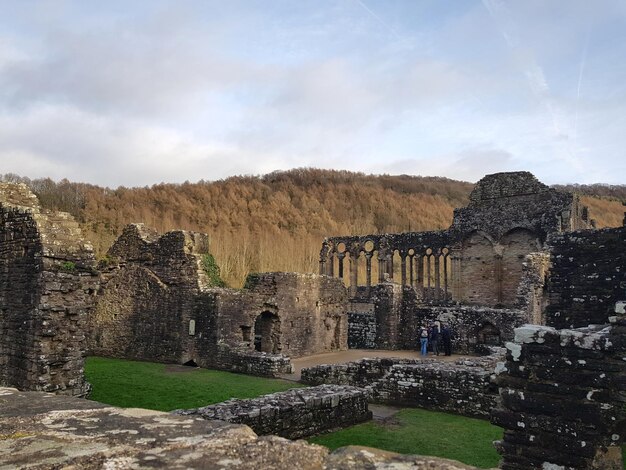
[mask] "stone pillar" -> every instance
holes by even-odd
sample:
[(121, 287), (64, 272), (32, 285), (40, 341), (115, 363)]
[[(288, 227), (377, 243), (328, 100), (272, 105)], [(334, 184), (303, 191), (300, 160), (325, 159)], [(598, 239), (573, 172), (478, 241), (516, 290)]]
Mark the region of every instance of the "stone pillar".
[(462, 252), (460, 247), (452, 247), (449, 255), (451, 267), (450, 276), (450, 281), (452, 289), (452, 300), (457, 301), (461, 300), (463, 294), (462, 290), (461, 263), (461, 258)]
[(432, 298), (432, 293), (431, 289), (432, 281), (431, 256), (433, 256), (432, 254), (428, 255), (428, 253), (425, 257), (426, 261), (426, 269), (427, 285), (426, 294), (424, 297), (429, 300), (433, 299)]
[(400, 252), (401, 260), (401, 285), (404, 286), (406, 285), (407, 277), (406, 262), (407, 254), (404, 252)]
[(372, 283), (372, 278), (371, 280), (372, 274), (371, 272), (372, 268), (372, 254), (371, 252), (367, 252), (365, 253), (366, 265), (366, 277), (367, 293), (369, 297)]
[(495, 271), (495, 280), (496, 298), (498, 304), (502, 304), (503, 298), (503, 258), (501, 254), (496, 254), (495, 257), (494, 269)]
[(417, 286), (423, 298), (424, 290), (424, 256), (417, 254), (415, 256), (417, 267)]
[(449, 286), (449, 263), (450, 259), (448, 254), (443, 255), (443, 269), (444, 291), (444, 300), (447, 301), (449, 300), (448, 290)]
[(328, 244), (325, 240), (322, 245), (322, 247), (320, 251), (319, 270), (319, 274), (322, 275), (327, 275), (328, 273), (328, 269), (327, 265), (329, 252), (329, 248)]
[(355, 297), (357, 293), (358, 281), (358, 265), (359, 251), (356, 249), (350, 252), (350, 285), (349, 292), (351, 297)]
[(344, 278), (344, 270), (343, 261), (345, 256), (345, 252), (341, 252), (343, 253), (337, 253), (338, 263), (338, 277), (342, 279)]
[(440, 260), (440, 255), (438, 254), (433, 254), (434, 258), (434, 263), (435, 285), (435, 298), (436, 300), (440, 300), (440, 279), (441, 275)]

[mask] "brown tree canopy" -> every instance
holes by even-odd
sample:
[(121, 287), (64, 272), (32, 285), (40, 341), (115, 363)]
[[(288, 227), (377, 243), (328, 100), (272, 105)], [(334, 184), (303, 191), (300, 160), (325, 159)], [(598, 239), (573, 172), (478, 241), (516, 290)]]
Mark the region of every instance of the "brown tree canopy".
[[(156, 184), (151, 187), (111, 189), (64, 180), (55, 182), (48, 178), (31, 180), (11, 173), (0, 178), (6, 181), (20, 181), (29, 185), (45, 207), (70, 212), (80, 221), (87, 237), (92, 240), (98, 256), (102, 256), (127, 223), (142, 222), (163, 232), (174, 229), (194, 230), (208, 233), (211, 238), (211, 250), (222, 270), (223, 277), (231, 286), (240, 286), (249, 271), (283, 271), (316, 272), (320, 245), (323, 236), (446, 229), (450, 225), (454, 208), (466, 205), (473, 184), (439, 177), (372, 175), (352, 172), (303, 168), (260, 176), (238, 176), (218, 181), (176, 184)], [(591, 217), (597, 219), (599, 227), (621, 225), (624, 211), (620, 201), (626, 196), (626, 186), (593, 185), (563, 187), (584, 194), (583, 202), (591, 207)]]

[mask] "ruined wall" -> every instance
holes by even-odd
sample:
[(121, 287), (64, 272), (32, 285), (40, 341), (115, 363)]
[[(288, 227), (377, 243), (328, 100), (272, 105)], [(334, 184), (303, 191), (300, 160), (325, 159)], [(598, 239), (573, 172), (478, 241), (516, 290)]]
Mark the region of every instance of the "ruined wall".
[(232, 399), (225, 402), (196, 409), (178, 410), (172, 413), (185, 416), (198, 416), (208, 420), (220, 420), (232, 423), (245, 424), (251, 427), (256, 434), (263, 435), (273, 434), (291, 439), (298, 439), (311, 436), (328, 430), (342, 428), (372, 419), (372, 414), (368, 409), (367, 394), (365, 390), (351, 386), (321, 385), (316, 387), (295, 389), (262, 396), (252, 399)]
[(243, 290), (223, 289), (215, 289), (211, 292), (212, 298), (212, 310), (206, 314), (215, 316), (218, 340), (232, 347), (253, 350), (296, 357), (320, 353), (347, 349), (347, 293), (342, 283), (338, 280), (323, 276), (292, 273), (266, 273), (250, 275)]
[(497, 368), (502, 406), (492, 412), (492, 422), (505, 429), (503, 440), (498, 443), (497, 448), (503, 458), (500, 468), (507, 470), (518, 470), (532, 468), (622, 470), (621, 445), (626, 427), (626, 411), (624, 407), (626, 364), (623, 359), (626, 353), (626, 321), (623, 315), (613, 317), (613, 326), (607, 326), (574, 330), (557, 330), (552, 327), (527, 325), (516, 330), (515, 341), (508, 344), (507, 361)]
[(460, 306), (414, 306), (405, 310), (401, 339), (401, 349), (417, 349), (418, 334), (417, 329), (421, 324), (430, 325), (438, 321), (452, 330), (452, 352), (464, 354), (482, 354), (487, 346), (503, 346), (505, 342), (512, 339), (514, 335), (514, 328), (527, 322), (527, 314), (524, 310), (512, 309), (497, 309), (485, 307), (458, 305)]
[(84, 240), (78, 225), (69, 214), (41, 209), (35, 196), (22, 184), (0, 184), (0, 385), (11, 386), (24, 390), (40, 390), (70, 395), (84, 396), (88, 391), (90, 385), (85, 381), (83, 370), (86, 345), (85, 336), (87, 316), (92, 310), (98, 279), (91, 245)]
[(370, 349), (418, 349), (420, 328), (424, 325), (429, 327), (437, 320), (453, 330), (453, 352), (467, 354), (484, 353), (486, 346), (503, 346), (504, 342), (513, 339), (513, 328), (529, 322), (529, 311), (530, 293), (517, 294), (524, 303), (520, 308), (502, 309), (464, 305), (445, 305), (429, 304), (422, 299), (416, 288), (389, 283), (384, 283), (371, 288), (369, 303), (361, 300), (356, 304), (360, 312), (349, 313), (349, 335), (348, 342), (351, 347)]
[[(565, 231), (591, 227), (586, 208), (580, 204), (578, 197), (570, 193), (559, 192), (541, 183), (529, 172), (513, 172), (488, 175), (475, 184), (467, 207), (455, 210), (453, 224), (446, 231), (339, 237), (325, 238), (320, 253), (320, 273), (349, 280), (351, 299), (360, 296), (361, 286), (367, 287), (368, 295), (375, 295), (374, 285), (389, 279), (399, 284), (417, 289), (424, 302), (444, 304), (455, 301), (467, 304), (504, 308), (514, 307), (518, 299), (518, 287), (524, 273), (524, 257), (530, 253), (540, 251), (548, 235)], [(358, 279), (359, 265), (365, 263), (366, 279)], [(372, 265), (378, 266), (378, 279), (371, 279)]]
[(545, 312), (548, 299), (546, 285), (551, 265), (550, 258), (550, 253), (545, 251), (527, 254), (524, 260), (522, 276), (518, 288), (517, 294), (518, 298), (517, 303), (517, 307), (527, 312), (527, 322), (541, 325), (546, 323)]
[(592, 324), (606, 323), (616, 301), (622, 299), (626, 288), (626, 227), (593, 231), (579, 231), (553, 235), (547, 240), (551, 250), (551, 267), (547, 284), (548, 303), (546, 310), (546, 323), (557, 328), (583, 327)]
[(296, 357), (347, 348), (347, 292), (340, 281), (322, 276), (287, 273), (268, 273), (249, 276), (245, 288), (240, 290), (210, 287), (203, 265), (208, 249), (208, 237), (204, 234), (181, 231), (170, 232), (162, 236), (139, 223), (128, 226), (109, 251), (107, 257), (100, 265), (103, 275), (103, 283), (90, 327), (92, 354), (105, 356), (180, 363), (193, 362), (203, 367), (212, 367), (258, 375), (272, 376), (290, 372), (291, 366), (288, 356)]
[(531, 232), (543, 242), (549, 234), (592, 227), (587, 219), (587, 212), (576, 195), (552, 189), (540, 182), (530, 172), (508, 172), (488, 175), (477, 182), (470, 195), (470, 201), (467, 207), (456, 209), (451, 230), (462, 233), (471, 233), (475, 231), (481, 231), (487, 234), (494, 240), (499, 240), (509, 232), (521, 228)]
[(458, 360), (453, 363), (427, 359), (365, 359), (344, 364), (323, 365), (302, 369), (302, 382), (314, 385), (324, 383), (351, 385), (365, 388), (370, 394), (371, 402), (401, 406), (420, 407), (425, 409), (449, 412), (486, 419), (499, 400), (494, 371), (497, 361), (501, 359), (503, 352), (497, 349), (492, 355), (479, 359), (466, 359)]
[(113, 357), (183, 363), (191, 359), (189, 352), (193, 347), (193, 338), (190, 334), (190, 322), (201, 322), (194, 327), (209, 332), (215, 329), (212, 319), (198, 316), (198, 312), (203, 306), (199, 293), (208, 287), (206, 276), (201, 268), (202, 256), (208, 252), (208, 237), (204, 234), (181, 231), (170, 232), (162, 236), (140, 224), (133, 224), (126, 227), (121, 235), (108, 252), (106, 260), (99, 265), (104, 276), (95, 311), (90, 323), (91, 338), (90, 345), (92, 354)]

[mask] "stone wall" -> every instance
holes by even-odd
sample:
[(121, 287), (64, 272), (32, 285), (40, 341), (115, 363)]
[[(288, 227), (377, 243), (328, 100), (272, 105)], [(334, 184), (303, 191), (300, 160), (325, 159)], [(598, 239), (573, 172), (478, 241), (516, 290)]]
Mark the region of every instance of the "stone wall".
[(498, 381), (503, 405), (492, 413), (492, 421), (505, 429), (503, 440), (499, 442), (497, 447), (503, 458), (500, 468), (507, 470), (518, 470), (531, 468), (556, 469), (589, 469), (622, 470), (621, 446), (626, 428), (626, 410), (623, 403), (626, 392), (626, 364), (623, 359), (626, 353), (626, 321), (623, 315), (613, 317), (613, 325), (573, 330), (557, 330), (550, 327), (529, 325), (516, 329), (515, 340), (507, 345), (507, 361), (498, 367)]
[(531, 173), (523, 171), (491, 174), (484, 177), (477, 183), (470, 195), (470, 201), (467, 207), (455, 210), (452, 228), (455, 232), (468, 233), (479, 231), (485, 233), (494, 240), (498, 240), (515, 229), (523, 229), (533, 233), (543, 242), (549, 234), (592, 227), (586, 209), (580, 202), (578, 196), (571, 193), (557, 191), (539, 182)]
[(555, 235), (549, 238), (548, 243), (551, 250), (551, 267), (547, 284), (548, 303), (546, 310), (546, 324), (558, 328), (584, 327), (590, 324), (602, 324), (607, 322), (616, 301), (621, 300), (626, 289), (626, 226), (621, 228), (592, 231), (580, 231)]
[(523, 272), (517, 293), (518, 298), (517, 307), (527, 312), (526, 318), (528, 323), (537, 324), (546, 324), (545, 311), (548, 299), (547, 292), (547, 278), (549, 274), (551, 264), (549, 252), (537, 252), (526, 255), (523, 265)]
[(329, 454), (328, 448), (301, 441), (292, 441), (274, 436), (257, 436), (248, 426), (183, 416), (178, 416), (150, 410), (116, 408), (90, 401), (50, 395), (37, 392), (18, 392), (14, 389), (0, 388), (0, 400), (4, 401), (0, 419), (0, 462), (8, 468), (72, 468), (90, 470), (132, 468), (201, 469), (226, 468), (233, 470), (246, 470), (254, 468), (273, 470), (320, 470), (380, 468), (402, 468), (440, 470), (471, 470), (476, 468), (446, 459), (397, 454), (364, 447), (344, 447)]
[(90, 387), (84, 378), (83, 369), (86, 346), (85, 336), (86, 320), (93, 307), (94, 296), (98, 286), (98, 279), (91, 245), (83, 239), (78, 225), (69, 214), (44, 210), (40, 208), (36, 197), (22, 184), (0, 184), (0, 385), (13, 386), (23, 390), (40, 390), (79, 396), (85, 395)]
[(489, 418), (491, 410), (495, 407), (498, 401), (498, 389), (493, 380), (496, 363), (502, 356), (502, 352), (498, 350), (491, 355), (480, 359), (461, 359), (452, 363), (439, 361), (432, 359), (405, 360), (397, 359), (368, 359), (344, 364), (322, 365), (302, 370), (302, 381), (309, 384), (332, 383), (364, 387), (370, 394), (370, 400), (376, 403), (415, 407), (455, 413), (463, 415), (483, 418)]
[(219, 341), (238, 349), (258, 350), (262, 352), (298, 357), (320, 353), (347, 349), (348, 324), (347, 319), (347, 294), (344, 286), (339, 280), (323, 276), (292, 273), (265, 273), (249, 275), (243, 290), (226, 289), (213, 289), (210, 294), (211, 309), (207, 314), (215, 318)]
[[(466, 304), (513, 308), (518, 300), (518, 286), (524, 273), (523, 259), (527, 254), (541, 250), (548, 235), (573, 230), (591, 228), (587, 209), (574, 194), (556, 191), (541, 183), (529, 172), (513, 172), (487, 175), (476, 184), (467, 207), (456, 209), (451, 227), (444, 231), (333, 237), (324, 239), (320, 253), (320, 273), (348, 280), (351, 299), (360, 296), (362, 285), (370, 295), (375, 293), (373, 286), (389, 280), (418, 290), (419, 296), (429, 303), (446, 303), (452, 300)], [(359, 266), (365, 264), (366, 279), (359, 279)], [(372, 279), (372, 265), (378, 265), (378, 279)]]
[(348, 347), (351, 349), (376, 349), (376, 341), (377, 325), (374, 313), (362, 312), (348, 312)]
[(239, 349), (218, 343), (217, 348), (217, 353), (213, 356), (205, 355), (197, 356), (196, 364), (203, 367), (209, 368), (213, 368), (258, 376), (271, 377), (277, 377), (286, 374), (293, 373), (293, 366), (291, 363), (290, 358), (281, 354), (274, 354), (245, 349)]
[(503, 346), (505, 342), (512, 339), (514, 335), (514, 328), (528, 322), (526, 311), (515, 309), (496, 309), (487, 307), (469, 306), (412, 306), (404, 311), (400, 340), (401, 349), (417, 349), (418, 335), (418, 329), (420, 325), (430, 325), (438, 321), (452, 330), (452, 353), (469, 354), (483, 354), (488, 346)]
[(295, 389), (271, 394), (252, 399), (232, 399), (225, 402), (196, 409), (173, 411), (174, 414), (189, 416), (199, 416), (208, 420), (219, 420), (248, 425), (259, 435), (273, 434), (292, 439), (304, 438), (333, 429), (342, 428), (372, 419), (372, 414), (368, 409), (366, 390), (350, 386), (328, 385), (321, 385), (316, 387)]
[[(383, 283), (371, 288), (371, 293), (367, 301), (361, 300), (348, 304), (357, 306), (360, 312), (349, 313), (349, 335), (348, 342), (351, 348), (378, 349), (418, 349), (420, 329), (422, 325), (430, 326), (437, 320), (453, 330), (453, 349), (455, 353), (469, 354), (482, 353), (486, 346), (503, 346), (504, 342), (512, 339), (514, 328), (528, 322), (531, 314), (529, 304), (531, 300), (531, 293), (518, 294), (519, 302), (526, 302), (520, 308), (500, 309), (486, 307), (462, 305), (444, 305), (430, 304), (421, 298), (417, 289), (407, 286), (403, 287), (392, 283)], [(542, 290), (533, 283), (532, 288)], [(530, 286), (530, 278), (524, 284)]]
[(90, 349), (93, 354), (111, 357), (180, 363), (192, 362), (200, 366), (266, 376), (274, 376), (290, 372), (292, 367), (288, 358), (347, 349), (347, 293), (341, 281), (323, 276), (288, 273), (270, 273), (249, 275), (244, 289), (212, 288), (202, 266), (208, 250), (208, 237), (204, 234), (181, 231), (170, 232), (162, 236), (139, 223), (127, 227), (100, 264), (103, 280), (96, 309), (90, 323)]
[[(193, 337), (190, 333), (190, 322), (195, 322), (202, 307), (198, 295), (209, 286), (206, 276), (201, 268), (202, 256), (208, 252), (208, 237), (204, 234), (182, 231), (174, 231), (161, 235), (139, 223), (126, 226), (122, 234), (109, 250), (106, 258), (99, 266), (103, 274), (103, 280), (96, 307), (90, 323), (90, 349), (93, 354), (121, 358), (183, 363), (193, 359), (189, 351), (193, 349)], [(209, 319), (203, 319), (203, 331), (214, 331), (214, 323)]]

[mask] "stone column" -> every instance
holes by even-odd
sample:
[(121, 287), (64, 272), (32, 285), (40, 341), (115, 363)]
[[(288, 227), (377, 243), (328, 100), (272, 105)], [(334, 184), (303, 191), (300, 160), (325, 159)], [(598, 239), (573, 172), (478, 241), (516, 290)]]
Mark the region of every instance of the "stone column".
[(401, 260), (401, 284), (402, 286), (406, 285), (407, 277), (406, 266), (406, 262), (407, 254), (404, 252), (400, 252)]
[(366, 265), (366, 277), (367, 293), (368, 297), (369, 297), (371, 290), (372, 278), (371, 280), (372, 275), (371, 271), (372, 267), (372, 254), (371, 252), (367, 252), (365, 253)]
[(436, 300), (440, 300), (440, 276), (441, 272), (440, 267), (440, 255), (438, 254), (434, 254), (433, 252), (434, 260), (434, 264), (435, 286), (435, 298)]
[(359, 253), (358, 249), (354, 249), (354, 250), (350, 252), (350, 285), (349, 292), (351, 297), (355, 297), (357, 293), (358, 281), (358, 263)]
[(424, 256), (417, 254), (416, 253), (415, 258), (417, 266), (417, 285), (423, 298), (424, 290)]

